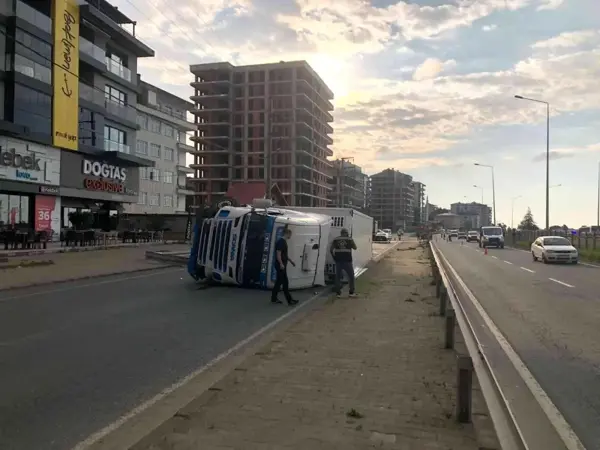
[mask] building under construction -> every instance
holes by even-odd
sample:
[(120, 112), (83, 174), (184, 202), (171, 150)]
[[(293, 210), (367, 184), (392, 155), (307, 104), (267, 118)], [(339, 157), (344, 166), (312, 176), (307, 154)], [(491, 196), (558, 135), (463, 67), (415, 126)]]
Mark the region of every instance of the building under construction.
[(368, 176), (362, 172), (361, 168), (352, 162), (353, 158), (340, 158), (332, 162), (332, 168), (331, 189), (329, 193), (329, 206), (352, 208), (365, 211), (367, 200), (368, 180)]
[(210, 204), (226, 196), (230, 183), (263, 182), (267, 185), (277, 184), (287, 203), (294, 206), (327, 206), (331, 180), (331, 163), (326, 159), (333, 155), (330, 149), (332, 128), (333, 93), (305, 60), (236, 67), (227, 62), (192, 65), (190, 69), (195, 78), (191, 85), (195, 91), (190, 98), (195, 104), (193, 111), (197, 128), (192, 139), (195, 143), (194, 163), (189, 166), (196, 171), (191, 181), (195, 192), (194, 205)]
[(414, 216), (414, 186), (412, 176), (403, 173), (392, 169), (387, 169), (372, 176), (371, 177), (371, 190), (370, 213), (373, 218), (378, 221), (378, 225), (380, 229), (390, 229), (394, 231), (405, 228), (413, 224)]

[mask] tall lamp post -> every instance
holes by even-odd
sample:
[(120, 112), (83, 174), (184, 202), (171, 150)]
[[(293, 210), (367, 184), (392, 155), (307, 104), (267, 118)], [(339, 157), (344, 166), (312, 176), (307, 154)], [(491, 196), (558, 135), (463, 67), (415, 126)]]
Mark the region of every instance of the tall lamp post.
[(473, 185), (474, 188), (477, 188), (481, 190), (481, 204), (483, 204), (484, 200), (484, 188), (480, 186), (476, 185)]
[(493, 206), (493, 220), (495, 226), (496, 224), (496, 210), (495, 205), (496, 207), (495, 200), (495, 185), (494, 172), (494, 168), (492, 165), (488, 165), (476, 163), (473, 164), (476, 166), (489, 168), (491, 169), (492, 179), (492, 190), (493, 200), (492, 198)]
[(520, 195), (515, 197), (514, 197), (510, 200), (512, 200), (511, 211), (511, 228), (514, 228), (514, 205), (516, 200), (523, 197), (524, 196)]
[(546, 105), (546, 226), (546, 230), (549, 230), (550, 225), (549, 208), (549, 191), (550, 187), (549, 182), (549, 169), (550, 149), (549, 151), (550, 143), (550, 104), (547, 102), (542, 100), (530, 98), (519, 95), (515, 95), (515, 98), (518, 99), (525, 100)]

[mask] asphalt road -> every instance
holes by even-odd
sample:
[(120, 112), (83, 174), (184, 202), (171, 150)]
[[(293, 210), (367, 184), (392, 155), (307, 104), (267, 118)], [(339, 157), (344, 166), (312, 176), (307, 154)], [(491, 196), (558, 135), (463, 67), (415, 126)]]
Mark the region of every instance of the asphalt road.
[(517, 352), (584, 444), (590, 450), (600, 448), (600, 268), (584, 265), (545, 264), (533, 261), (530, 252), (513, 249), (488, 249), (488, 256), (474, 244), (439, 241), (439, 248)]
[[(183, 269), (165, 269), (139, 275), (121, 276), (18, 291), (5, 292), (0, 295), (0, 449), (5, 450), (66, 450), (211, 360), (289, 310), (287, 305), (271, 305), (266, 292), (227, 288), (197, 289)], [(312, 290), (295, 294), (300, 301), (308, 299), (316, 292)]]

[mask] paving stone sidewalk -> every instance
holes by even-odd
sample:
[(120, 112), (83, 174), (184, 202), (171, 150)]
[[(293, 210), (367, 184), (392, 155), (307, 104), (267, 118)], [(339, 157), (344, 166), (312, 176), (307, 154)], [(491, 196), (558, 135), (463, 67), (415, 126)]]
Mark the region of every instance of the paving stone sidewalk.
[[(144, 254), (149, 250), (172, 251), (184, 251), (190, 247), (186, 244), (178, 244), (168, 245), (158, 244), (154, 246), (148, 246), (110, 249), (98, 251), (67, 253), (58, 253), (11, 258), (5, 263), (8, 268), (0, 263), (0, 291), (13, 288), (78, 279), (163, 267), (167, 264), (146, 259)], [(27, 267), (16, 267), (19, 263), (40, 264)]]
[(430, 268), (424, 250), (406, 241), (358, 280), (359, 298), (329, 299), (226, 377), (133, 447), (132, 450), (215, 450), (230, 449), (241, 450), (400, 449), (405, 450), (478, 449), (473, 426), (457, 424), (454, 415), (454, 404), (456, 373), (456, 356), (453, 351), (443, 350), (441, 319), (436, 315), (435, 291), (431, 285)]

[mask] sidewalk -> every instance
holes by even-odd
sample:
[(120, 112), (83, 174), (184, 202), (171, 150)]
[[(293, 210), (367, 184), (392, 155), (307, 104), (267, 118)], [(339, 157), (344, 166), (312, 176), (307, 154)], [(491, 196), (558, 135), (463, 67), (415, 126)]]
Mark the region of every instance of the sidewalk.
[[(138, 247), (118, 248), (95, 251), (56, 253), (9, 258), (7, 262), (0, 264), (0, 291), (13, 288), (47, 284), (64, 281), (153, 269), (168, 266), (166, 264), (146, 259), (145, 254), (147, 250), (159, 249), (163, 251), (189, 251), (189, 244), (176, 244), (170, 245), (156, 244)], [(22, 263), (25, 267), (16, 267)], [(26, 267), (30, 263), (32, 267)]]
[(430, 266), (423, 249), (415, 249), (416, 241), (404, 242), (358, 280), (359, 298), (330, 299), (286, 331), (266, 348), (256, 354), (132, 448), (136, 450), (188, 450), (207, 449), (264, 450), (398, 449), (407, 450), (478, 449), (473, 426), (459, 425), (454, 416), (456, 356), (453, 351), (443, 350), (443, 327), (437, 314), (434, 287), (430, 285)]

